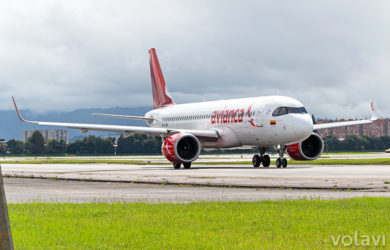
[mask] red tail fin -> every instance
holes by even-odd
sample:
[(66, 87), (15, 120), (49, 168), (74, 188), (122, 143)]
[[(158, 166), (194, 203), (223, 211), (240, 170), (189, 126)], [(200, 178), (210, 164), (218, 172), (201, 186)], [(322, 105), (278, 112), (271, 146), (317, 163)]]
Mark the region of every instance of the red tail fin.
[(151, 75), (152, 87), (153, 97), (154, 109), (158, 108), (165, 107), (165, 106), (175, 104), (172, 100), (167, 91), (166, 85), (160, 66), (156, 53), (155, 49), (151, 48), (149, 51), (150, 55), (150, 67)]

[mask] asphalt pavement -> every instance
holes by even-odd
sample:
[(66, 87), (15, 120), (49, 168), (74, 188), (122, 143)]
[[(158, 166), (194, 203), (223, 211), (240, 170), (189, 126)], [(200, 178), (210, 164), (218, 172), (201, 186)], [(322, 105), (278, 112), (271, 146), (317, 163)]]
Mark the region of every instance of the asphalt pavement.
[(271, 188), (267, 189), (261, 188), (232, 188), (210, 187), (196, 187), (177, 185), (136, 184), (115, 182), (101, 182), (71, 181), (40, 179), (20, 178), (4, 178), (7, 203), (44, 202), (70, 202), (74, 203), (93, 202), (157, 202), (184, 203), (202, 201), (253, 201), (270, 200), (293, 199), (337, 199), (359, 197), (390, 196), (390, 192), (360, 191), (344, 191), (296, 189), (283, 189)]

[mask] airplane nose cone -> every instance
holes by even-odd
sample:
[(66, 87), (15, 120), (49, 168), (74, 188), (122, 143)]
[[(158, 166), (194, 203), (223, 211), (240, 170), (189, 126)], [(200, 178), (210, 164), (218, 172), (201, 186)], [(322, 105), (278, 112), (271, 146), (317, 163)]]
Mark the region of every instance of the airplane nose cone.
[(312, 134), (313, 130), (313, 122), (311, 117), (308, 113), (307, 115), (302, 115), (298, 117), (297, 117), (295, 129), (295, 134), (298, 140), (303, 140), (307, 138)]
[(307, 114), (306, 116), (305, 114), (302, 122), (302, 132), (306, 134), (307, 137), (311, 135), (313, 131), (313, 121), (311, 115)]

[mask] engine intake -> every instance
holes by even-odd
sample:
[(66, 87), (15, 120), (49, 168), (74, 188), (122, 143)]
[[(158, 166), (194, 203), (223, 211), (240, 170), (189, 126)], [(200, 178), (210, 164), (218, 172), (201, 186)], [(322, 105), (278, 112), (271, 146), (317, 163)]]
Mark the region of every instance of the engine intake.
[(191, 134), (182, 133), (178, 133), (170, 136), (166, 138), (162, 145), (162, 152), (165, 157), (170, 161), (176, 163), (187, 163), (195, 161), (199, 155), (201, 150), (201, 146), (198, 138)]
[(322, 155), (324, 148), (324, 143), (322, 139), (318, 134), (314, 133), (312, 133), (312, 135), (308, 138), (302, 142), (287, 146), (287, 152), (290, 157), (295, 160), (299, 160), (303, 161), (308, 160), (314, 160), (318, 158)]

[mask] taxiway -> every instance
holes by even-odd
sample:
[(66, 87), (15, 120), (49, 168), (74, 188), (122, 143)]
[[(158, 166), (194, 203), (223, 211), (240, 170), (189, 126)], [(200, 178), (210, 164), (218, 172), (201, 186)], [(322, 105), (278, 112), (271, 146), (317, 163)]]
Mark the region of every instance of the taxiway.
[(6, 196), (9, 202), (22, 202), (35, 200), (50, 201), (86, 202), (95, 201), (121, 201), (128, 202), (143, 201), (186, 202), (206, 200), (243, 200), (247, 201), (273, 199), (322, 198), (326, 199), (368, 196), (390, 196), (390, 166), (346, 166), (342, 165), (334, 166), (303, 165), (297, 166), (292, 165), (285, 169), (278, 169), (274, 167), (256, 169), (250, 166), (238, 165), (195, 165), (190, 169), (175, 170), (169, 165), (98, 164), (2, 164), (3, 175), (10, 177), (5, 179)]

